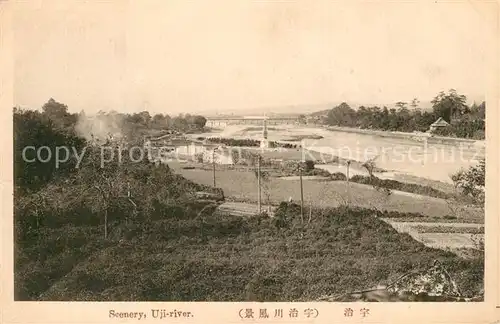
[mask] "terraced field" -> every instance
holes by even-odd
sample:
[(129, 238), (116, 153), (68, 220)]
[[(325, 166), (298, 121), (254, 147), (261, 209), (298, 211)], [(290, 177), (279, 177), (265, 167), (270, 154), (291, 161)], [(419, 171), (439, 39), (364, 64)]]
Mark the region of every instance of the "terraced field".
[(409, 234), (416, 240), (430, 247), (455, 251), (459, 249), (465, 249), (482, 250), (481, 242), (484, 242), (484, 224), (464, 223), (423, 222), (402, 222), (389, 219), (382, 219), (389, 224), (399, 232)]
[[(484, 240), (484, 211), (479, 208), (468, 207), (457, 202), (452, 202), (442, 199), (394, 190), (389, 195), (368, 185), (353, 183), (348, 184), (343, 181), (330, 181), (322, 177), (303, 177), (305, 207), (337, 207), (344, 204), (390, 212), (394, 211), (402, 213), (419, 213), (420, 217), (411, 217), (383, 219), (399, 232), (409, 234), (416, 240), (427, 246), (451, 251), (458, 254), (463, 250), (472, 250), (479, 251)], [(257, 179), (252, 171), (216, 170), (216, 185), (223, 189), (226, 195), (232, 202), (225, 203), (218, 209), (222, 212), (236, 216), (248, 217), (257, 212)], [(261, 193), (262, 203), (267, 205), (261, 210), (274, 209), (270, 206), (286, 200), (300, 201), (300, 185), (298, 177), (270, 177)], [(210, 186), (213, 182), (213, 171), (198, 169), (185, 169), (175, 163), (170, 166), (189, 180)]]

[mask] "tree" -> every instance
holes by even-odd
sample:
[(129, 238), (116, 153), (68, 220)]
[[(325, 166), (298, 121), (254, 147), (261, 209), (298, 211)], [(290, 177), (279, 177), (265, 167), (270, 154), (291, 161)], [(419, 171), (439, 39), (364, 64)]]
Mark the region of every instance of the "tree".
[(372, 178), (374, 177), (373, 172), (376, 167), (375, 158), (373, 158), (364, 162), (361, 166), (365, 168), (369, 174), (370, 178)]
[[(23, 190), (37, 190), (46, 184), (55, 176), (65, 174), (72, 172), (75, 165), (72, 154), (75, 151), (80, 152), (86, 143), (84, 139), (72, 134), (63, 131), (54, 126), (54, 121), (45, 116), (45, 112), (41, 113), (37, 111), (27, 111), (15, 109), (13, 118), (14, 138), (14, 184)], [(62, 163), (58, 167), (55, 163), (55, 157), (56, 147), (64, 147), (68, 149), (70, 156), (68, 162)], [(41, 154), (43, 159), (48, 158), (49, 151), (52, 156), (48, 162), (44, 163), (39, 160), (36, 155), (36, 150), (42, 147), (48, 147), (48, 152)], [(60, 160), (66, 159), (66, 151), (60, 150)], [(55, 113), (48, 108), (49, 113)], [(26, 155), (23, 157), (23, 150)], [(28, 149), (31, 147), (35, 149)]]
[(430, 102), (433, 104), (433, 111), (437, 117), (441, 117), (447, 121), (451, 123), (455, 119), (460, 117), (465, 114), (469, 112), (469, 108), (466, 104), (467, 98), (463, 95), (459, 95), (454, 89), (450, 89), (447, 94), (442, 91)]
[(139, 115), (141, 118), (141, 122), (144, 126), (149, 127), (151, 120), (151, 116), (149, 112), (147, 111), (142, 111)]
[(413, 98), (410, 104), (410, 106), (414, 109), (418, 108), (420, 101), (419, 102), (418, 98)]
[(178, 116), (179, 117), (174, 117), (172, 121), (172, 127), (177, 130), (179, 131), (183, 131), (187, 130), (189, 125), (185, 118)]
[(372, 126), (371, 123), (370, 113), (369, 109), (364, 106), (360, 106), (356, 112), (354, 112), (354, 125), (352, 126), (356, 126), (362, 128), (369, 128)]
[[(271, 190), (271, 184), (270, 180), (271, 177), (268, 171), (265, 171), (261, 170), (260, 173), (260, 178), (261, 182), (260, 183), (262, 192), (264, 195), (266, 199), (266, 204), (269, 205), (271, 204), (271, 198), (270, 200), (271, 193), (270, 188)], [(254, 173), (255, 177), (258, 178), (258, 176), (259, 172), (255, 168)]]
[(59, 130), (62, 130), (70, 132), (72, 131), (72, 127), (75, 125), (78, 118), (77, 114), (73, 115), (68, 112), (68, 107), (64, 104), (58, 102), (51, 97), (42, 107), (43, 116), (49, 119), (53, 122), (53, 127)]
[(392, 131), (394, 131), (398, 130), (400, 126), (400, 122), (397, 115), (397, 110), (393, 108), (392, 107), (389, 111), (389, 125), (388, 129)]
[(205, 125), (207, 120), (205, 117), (198, 115), (192, 117), (192, 125), (193, 123), (195, 128), (200, 130), (203, 129)]
[(478, 110), (478, 117), (484, 119), (485, 119), (485, 101), (484, 101), (479, 105)]
[(47, 103), (46, 103), (42, 106), (42, 110), (44, 114), (46, 114), (49, 118), (53, 119), (64, 118), (68, 113), (67, 106), (54, 100), (53, 98), (50, 98)]
[(344, 102), (329, 111), (327, 121), (329, 125), (346, 126), (354, 126), (356, 118), (355, 119), (356, 112), (346, 103)]
[(461, 194), (472, 199), (473, 202), (479, 204), (484, 204), (485, 194), (485, 159), (481, 159), (478, 164), (470, 167), (466, 170), (459, 170), (458, 172), (451, 176), (451, 178), (454, 183), (456, 188), (460, 190)]
[(406, 109), (408, 104), (406, 102), (398, 101), (395, 105), (397, 109)]
[(315, 162), (312, 160), (306, 160), (304, 163), (303, 168), (305, 173), (312, 171), (315, 167)]
[(388, 107), (384, 106), (380, 114), (380, 125), (381, 129), (385, 130), (389, 129), (390, 125), (390, 119)]
[(164, 127), (168, 127), (168, 122), (166, 116), (160, 113), (161, 114), (155, 114), (152, 119), (152, 123), (151, 121), (152, 126), (163, 128)]
[(397, 120), (397, 130), (406, 132), (408, 131), (412, 132), (415, 128), (415, 121), (409, 110), (406, 107), (406, 102), (404, 105), (400, 105), (400, 107), (397, 112), (396, 116)]
[(418, 123), (420, 132), (421, 131), (426, 131), (428, 130), (430, 125), (437, 119), (436, 115), (432, 112), (424, 111), (421, 116), (419, 123)]
[(151, 117), (148, 111), (141, 111), (143, 112), (133, 114), (128, 116), (127, 120), (133, 124), (140, 125), (144, 127), (150, 127)]

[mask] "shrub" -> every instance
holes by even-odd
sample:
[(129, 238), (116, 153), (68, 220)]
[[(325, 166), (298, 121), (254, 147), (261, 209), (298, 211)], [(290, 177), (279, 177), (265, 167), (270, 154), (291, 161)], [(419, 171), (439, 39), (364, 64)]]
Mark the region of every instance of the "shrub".
[(425, 186), (417, 184), (409, 183), (404, 183), (396, 180), (386, 179), (381, 179), (375, 176), (354, 175), (350, 180), (350, 181), (363, 184), (371, 185), (380, 188), (385, 188), (391, 190), (396, 190), (408, 192), (433, 197), (445, 199), (450, 198), (450, 195), (446, 193), (436, 189), (429, 186)]
[(466, 170), (460, 170), (451, 177), (451, 178), (455, 185), (455, 187), (459, 189), (463, 195), (473, 199), (476, 204), (484, 204), (485, 194), (484, 188), (485, 186), (485, 159), (482, 159), (477, 165), (473, 166)]
[(408, 219), (415, 218), (419, 218), (426, 217), (422, 214), (418, 213), (407, 213), (395, 211), (387, 211), (383, 210), (385, 211), (377, 211), (377, 217), (388, 218), (401, 218)]
[(315, 162), (311, 160), (306, 160), (304, 164), (304, 171), (307, 172), (308, 172), (314, 169), (315, 165)]
[(322, 169), (318, 169), (314, 168), (309, 171), (305, 173), (304, 174), (304, 175), (311, 176), (315, 176), (330, 177), (330, 173), (326, 170)]
[(195, 155), (195, 161), (199, 162), (197, 163), (202, 163), (204, 162), (204, 158), (203, 153), (198, 153), (196, 154)]
[(340, 172), (336, 172), (330, 175), (331, 179), (335, 181), (346, 181), (347, 179), (346, 175), (344, 173)]

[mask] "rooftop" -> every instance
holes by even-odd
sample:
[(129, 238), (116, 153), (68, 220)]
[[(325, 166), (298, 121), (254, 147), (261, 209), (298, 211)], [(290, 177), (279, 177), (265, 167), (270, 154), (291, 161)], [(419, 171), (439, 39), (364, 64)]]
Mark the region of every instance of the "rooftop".
[(445, 121), (442, 117), (440, 117), (432, 124), (430, 125), (433, 126), (448, 126), (449, 124), (449, 123)]

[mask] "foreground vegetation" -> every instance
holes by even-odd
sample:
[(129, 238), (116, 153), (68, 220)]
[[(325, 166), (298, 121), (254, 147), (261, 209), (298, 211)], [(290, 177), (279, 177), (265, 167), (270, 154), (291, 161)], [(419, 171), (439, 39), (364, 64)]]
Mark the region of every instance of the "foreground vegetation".
[(483, 259), (463, 260), (451, 253), (425, 247), (407, 235), (398, 233), (388, 225), (361, 210), (342, 208), (313, 211), (310, 223), (300, 221), (298, 206), (282, 204), (275, 219), (262, 216), (246, 219), (213, 214), (208, 208), (202, 213), (194, 211), (187, 213), (165, 213), (152, 219), (135, 221), (115, 227), (108, 240), (104, 240), (98, 226), (68, 225), (56, 228), (44, 228), (36, 241), (20, 242), (16, 256), (16, 300), (105, 300), (224, 301), (258, 300), (273, 301), (312, 300), (326, 294), (336, 294), (369, 287), (393, 280), (410, 270), (425, 269), (436, 259), (441, 261), (456, 281), (465, 297), (479, 294), (483, 286)]

